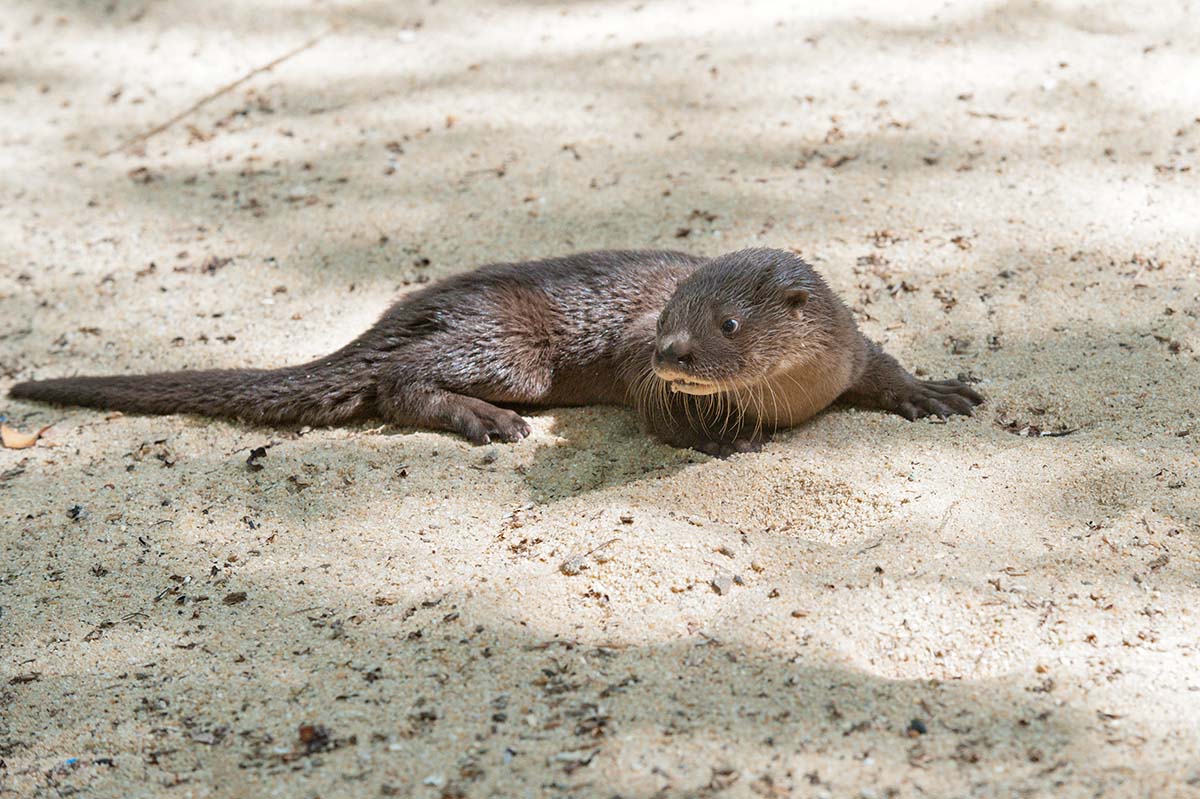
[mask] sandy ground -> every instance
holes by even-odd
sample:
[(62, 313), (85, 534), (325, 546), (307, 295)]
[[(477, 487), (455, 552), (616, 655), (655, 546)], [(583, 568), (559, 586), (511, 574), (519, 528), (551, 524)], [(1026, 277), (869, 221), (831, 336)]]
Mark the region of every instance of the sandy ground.
[[(603, 247), (670, 247), (711, 254), (755, 244), (794, 248), (810, 257), (858, 312), (863, 328), (907, 364), (934, 376), (971, 375), (991, 400), (975, 417), (939, 424), (834, 410), (755, 453), (720, 462), (650, 442), (625, 410), (592, 408), (539, 413), (530, 441), (478, 450), (449, 435), (389, 429), (265, 430), (186, 417), (138, 418), (0, 400), (0, 410), (21, 428), (54, 425), (36, 449), (0, 451), (0, 797), (637, 797), (1194, 796), (1200, 794), (1200, 482), (1197, 463), (1200, 326), (1200, 26), (1188, 3), (925, 3), (477, 2), (395, 3), (4, 0), (0, 5), (0, 393), (18, 379), (78, 373), (297, 362), (340, 347), (408, 287), (483, 263)], [(317, 43), (138, 145), (102, 154), (326, 31)], [(612, 541), (566, 571), (559, 565)], [(253, 470), (248, 451), (270, 445)]]

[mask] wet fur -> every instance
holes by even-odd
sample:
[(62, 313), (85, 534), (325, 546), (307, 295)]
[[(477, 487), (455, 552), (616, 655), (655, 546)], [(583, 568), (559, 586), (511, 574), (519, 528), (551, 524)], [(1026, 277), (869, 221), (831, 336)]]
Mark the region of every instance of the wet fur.
[[(331, 355), (303, 365), (271, 370), (209, 370), (108, 377), (70, 377), (16, 384), (10, 397), (150, 414), (191, 413), (268, 424), (335, 425), (358, 419), (379, 418), (397, 425), (453, 430), (476, 443), (524, 438), (531, 428), (513, 408), (598, 404), (635, 406), (649, 430), (666, 443), (722, 454), (757, 447), (771, 431), (800, 423), (835, 401), (896, 412), (907, 417), (968, 413), (982, 398), (958, 382), (921, 383), (860, 334), (848, 310), (807, 263), (784, 251), (755, 249), (710, 259), (665, 251), (603, 251), (524, 263), (494, 264), (444, 280), (402, 298), (360, 337)], [(673, 392), (653, 367), (661, 335), (684, 331), (697, 346), (692, 374), (726, 387), (723, 392), (702, 397)], [(745, 320), (738, 336), (722, 336), (720, 321), (732, 313)]]

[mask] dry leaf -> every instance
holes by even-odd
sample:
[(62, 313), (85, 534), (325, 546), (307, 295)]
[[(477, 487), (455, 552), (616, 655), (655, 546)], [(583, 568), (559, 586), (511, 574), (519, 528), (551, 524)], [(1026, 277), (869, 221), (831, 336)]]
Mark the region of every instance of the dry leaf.
[(0, 441), (6, 449), (22, 449), (34, 446), (43, 433), (51, 427), (48, 425), (32, 433), (23, 433), (3, 423), (0, 427)]

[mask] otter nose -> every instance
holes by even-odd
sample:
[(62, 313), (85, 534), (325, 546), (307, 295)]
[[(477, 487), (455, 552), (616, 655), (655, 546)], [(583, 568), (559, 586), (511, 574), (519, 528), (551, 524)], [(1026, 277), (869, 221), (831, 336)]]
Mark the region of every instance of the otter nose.
[(687, 367), (691, 363), (692, 355), (692, 341), (686, 334), (678, 334), (663, 339), (660, 343), (658, 349), (659, 360), (668, 364)]

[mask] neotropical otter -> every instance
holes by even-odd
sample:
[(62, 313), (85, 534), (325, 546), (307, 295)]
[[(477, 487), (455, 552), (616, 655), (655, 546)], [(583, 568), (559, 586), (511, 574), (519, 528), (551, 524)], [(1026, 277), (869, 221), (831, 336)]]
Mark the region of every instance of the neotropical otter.
[(911, 420), (928, 415), (970, 414), (983, 397), (957, 381), (919, 381), (859, 332), (847, 308), (806, 262), (787, 251), (750, 249), (709, 259), (671, 251), (604, 251), (525, 263), (493, 264), (440, 281), (401, 299), (361, 336), (333, 354), (304, 365), (270, 370), (245, 369), (172, 372), (134, 376), (76, 377), (19, 383), (10, 390), (11, 397), (142, 413), (190, 413), (274, 424), (331, 425), (372, 416), (397, 425), (453, 430), (476, 444), (523, 439), (532, 428), (513, 408), (600, 404), (634, 406), (651, 432), (666, 443), (721, 455), (756, 448), (772, 431), (802, 423), (835, 401), (893, 412)]

